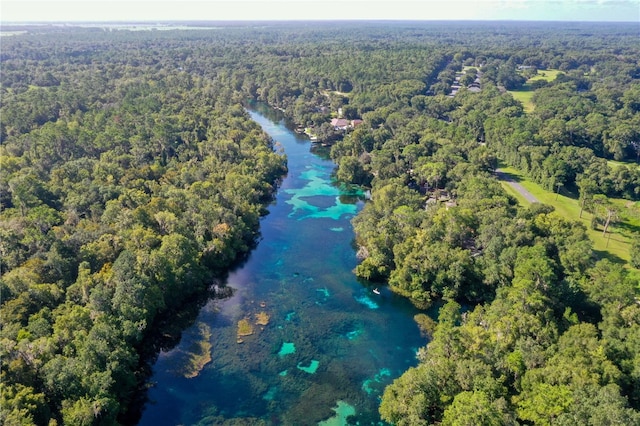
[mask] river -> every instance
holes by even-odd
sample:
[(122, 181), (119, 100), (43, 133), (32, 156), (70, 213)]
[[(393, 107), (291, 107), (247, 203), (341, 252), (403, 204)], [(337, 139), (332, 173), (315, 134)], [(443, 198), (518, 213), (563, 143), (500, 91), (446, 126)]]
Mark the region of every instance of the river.
[[(253, 424), (260, 425), (342, 425), (348, 415), (360, 425), (379, 424), (378, 404), (384, 387), (416, 362), (415, 351), (426, 343), (413, 319), (416, 311), (408, 302), (383, 288), (376, 294), (373, 286), (357, 281), (352, 271), (357, 263), (353, 242), (354, 236), (350, 221), (364, 204), (362, 193), (338, 188), (330, 179), (335, 163), (311, 152), (308, 139), (288, 129), (279, 112), (258, 104), (249, 109), (250, 116), (287, 152), (289, 171), (261, 223), (261, 240), (245, 262), (229, 274), (226, 285), (234, 289), (234, 296), (224, 300), (211, 300), (200, 312), (194, 324), (183, 332), (181, 341), (175, 348), (160, 354), (153, 368), (152, 385), (139, 425)], [(244, 327), (252, 328), (253, 335), (238, 336), (240, 320)]]

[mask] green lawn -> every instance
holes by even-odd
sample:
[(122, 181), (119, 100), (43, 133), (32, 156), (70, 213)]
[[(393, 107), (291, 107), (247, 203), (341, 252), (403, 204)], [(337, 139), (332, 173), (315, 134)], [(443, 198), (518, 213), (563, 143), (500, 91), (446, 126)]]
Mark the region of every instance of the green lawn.
[(537, 71), (537, 75), (529, 79), (527, 82), (530, 82), (538, 80), (552, 81), (563, 71), (561, 71), (557, 69), (550, 69), (546, 70), (539, 70)]
[[(621, 221), (609, 229), (612, 231), (603, 237), (602, 230), (592, 230), (590, 225), (592, 216), (589, 212), (583, 212), (582, 218), (579, 217), (580, 207), (578, 200), (570, 197), (561, 190), (559, 194), (546, 190), (539, 185), (529, 180), (519, 171), (512, 167), (500, 167), (504, 172), (509, 174), (538, 199), (543, 203), (554, 206), (556, 212), (568, 219), (580, 221), (586, 226), (587, 232), (593, 243), (598, 256), (610, 258), (611, 260), (628, 262), (630, 258), (630, 240), (632, 232), (640, 232), (640, 217), (633, 214), (633, 210), (640, 211), (640, 202), (633, 203), (627, 200), (617, 199), (611, 201), (618, 205), (622, 213)], [(503, 181), (506, 191), (517, 199), (521, 205), (529, 205), (527, 201)]]
[(616, 168), (620, 166), (626, 165), (627, 166), (635, 166), (639, 168), (640, 168), (640, 164), (635, 162), (624, 162), (612, 160), (607, 160), (608, 165), (612, 168)]
[(538, 70), (536, 76), (528, 79), (521, 89), (514, 91), (508, 91), (514, 98), (522, 103), (526, 113), (532, 112), (535, 107), (531, 100), (533, 96), (534, 92), (530, 85), (531, 82), (539, 80), (552, 81), (563, 71), (555, 69), (551, 69), (547, 70)]
[(527, 114), (533, 111), (535, 106), (532, 101), (533, 93), (534, 95), (534, 90), (532, 90), (528, 84), (524, 84), (522, 89), (515, 91), (508, 91), (515, 99), (519, 101), (523, 104), (524, 110)]
[[(523, 206), (527, 206), (531, 204), (527, 199), (523, 197), (520, 193), (511, 187), (507, 182), (503, 181), (500, 182), (505, 192), (506, 192), (517, 200), (519, 204)], [(505, 168), (501, 168), (501, 170), (505, 170)]]

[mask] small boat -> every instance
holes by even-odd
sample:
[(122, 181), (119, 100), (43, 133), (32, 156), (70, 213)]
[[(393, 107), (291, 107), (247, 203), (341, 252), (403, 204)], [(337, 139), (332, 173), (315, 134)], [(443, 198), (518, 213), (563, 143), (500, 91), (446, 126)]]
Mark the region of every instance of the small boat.
[(379, 292), (378, 288), (374, 288), (373, 291), (375, 294), (380, 295), (380, 290)]

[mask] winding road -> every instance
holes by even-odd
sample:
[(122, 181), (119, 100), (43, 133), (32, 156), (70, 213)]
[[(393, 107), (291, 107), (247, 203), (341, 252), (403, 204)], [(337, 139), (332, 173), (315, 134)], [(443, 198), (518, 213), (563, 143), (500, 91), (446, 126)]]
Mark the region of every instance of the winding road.
[(509, 174), (504, 172), (500, 169), (496, 169), (496, 174), (499, 180), (504, 181), (524, 197), (528, 201), (532, 204), (540, 201), (534, 196), (519, 183), (512, 178)]

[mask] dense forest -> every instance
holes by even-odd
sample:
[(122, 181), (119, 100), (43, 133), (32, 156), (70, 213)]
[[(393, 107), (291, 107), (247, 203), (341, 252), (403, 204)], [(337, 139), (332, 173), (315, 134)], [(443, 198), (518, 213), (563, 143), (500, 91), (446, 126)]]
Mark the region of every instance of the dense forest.
[[(419, 362), (385, 390), (379, 411), (384, 420), (396, 425), (547, 424), (640, 424), (640, 274), (640, 230), (635, 221), (626, 222), (628, 259), (594, 250), (586, 225), (539, 202), (523, 207), (505, 191), (495, 174), (499, 162), (518, 169), (545, 189), (571, 194), (592, 217), (591, 226), (606, 233), (620, 221), (622, 202), (628, 215), (640, 218), (640, 54), (636, 24), (463, 23), (363, 23), (227, 25), (205, 30), (138, 31), (38, 26), (4, 39), (1, 55), (0, 194), (2, 417), (3, 424), (130, 424), (129, 410), (145, 381), (145, 367), (159, 346), (148, 343), (193, 300), (206, 296), (218, 278), (257, 242), (260, 216), (286, 169), (286, 157), (247, 115), (242, 105), (252, 99), (267, 102), (330, 147), (338, 180), (371, 188), (371, 199), (354, 221), (360, 260), (355, 275), (385, 284), (420, 308), (440, 306), (436, 323), (422, 314), (416, 318), (432, 340), (419, 353)], [(533, 92), (528, 109), (511, 93), (525, 89)], [(343, 131), (330, 122), (338, 117), (359, 122)], [(554, 79), (533, 78), (553, 69)]]

